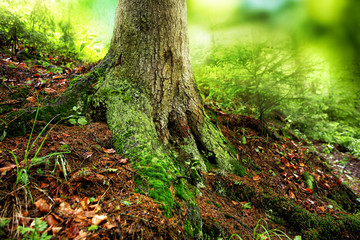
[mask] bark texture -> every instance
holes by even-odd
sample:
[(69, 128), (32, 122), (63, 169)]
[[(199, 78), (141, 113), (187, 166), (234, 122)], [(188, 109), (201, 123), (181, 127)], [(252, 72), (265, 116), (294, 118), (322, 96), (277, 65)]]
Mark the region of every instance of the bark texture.
[(166, 143), (177, 137), (188, 138), (191, 133), (199, 136), (199, 128), (203, 123), (203, 114), (202, 103), (196, 87), (189, 56), (189, 49), (187, 33), (186, 1), (167, 0), (151, 1), (137, 0), (133, 1), (121, 0), (118, 5), (114, 33), (109, 53), (114, 70), (121, 73), (119, 81), (123, 79), (129, 79), (150, 97), (153, 110), (152, 116), (161, 140)]
[[(240, 174), (245, 174), (244, 170), (234, 157), (229, 154), (230, 148), (219, 131), (204, 115), (203, 104), (195, 82), (190, 59), (187, 31), (186, 0), (160, 0), (156, 1), (136, 0), (120, 0), (117, 8), (115, 26), (110, 49), (107, 58), (110, 67), (104, 80), (99, 85), (100, 98), (107, 97), (107, 121), (113, 123), (114, 130), (119, 132), (118, 119), (129, 115), (131, 111), (126, 112), (123, 107), (127, 105), (134, 110), (134, 115), (137, 110), (147, 117), (131, 116), (135, 122), (139, 119), (146, 118), (147, 131), (156, 131), (157, 135), (165, 145), (179, 146), (190, 143), (197, 146), (189, 147), (187, 153), (191, 152), (192, 157), (197, 159), (202, 170), (206, 170), (205, 163), (200, 155), (206, 154), (211, 164), (215, 164), (222, 168)], [(116, 95), (122, 95), (120, 104)], [(122, 111), (114, 105), (120, 105)], [(142, 125), (142, 120), (136, 124)]]

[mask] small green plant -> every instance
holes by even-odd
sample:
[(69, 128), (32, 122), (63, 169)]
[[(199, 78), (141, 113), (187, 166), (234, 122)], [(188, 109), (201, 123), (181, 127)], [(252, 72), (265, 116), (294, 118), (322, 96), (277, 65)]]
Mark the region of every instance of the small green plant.
[(69, 116), (69, 120), (68, 121), (73, 125), (84, 125), (88, 124), (88, 121), (86, 117), (82, 115), (82, 112), (78, 110), (80, 109), (78, 107), (74, 106), (73, 109), (74, 112), (75, 110), (75, 115), (73, 115)]
[(334, 150), (334, 146), (330, 144), (326, 144), (328, 145), (322, 145), (324, 146), (323, 153), (328, 154), (329, 154)]
[(23, 239), (36, 240), (48, 240), (52, 238), (52, 235), (48, 235), (47, 233), (42, 233), (41, 236), (39, 232), (43, 232), (48, 226), (48, 224), (40, 219), (41, 218), (36, 218), (34, 221), (34, 228), (28, 227), (18, 226), (18, 230), (21, 235), (23, 235)]
[(234, 184), (240, 186), (242, 183), (242, 181), (235, 181)]
[(94, 231), (98, 230), (98, 225), (94, 225), (96, 224), (92, 225), (89, 227), (88, 226), (88, 231)]
[[(291, 240), (291, 238), (286, 234), (282, 231), (277, 229), (273, 229), (269, 230), (267, 226), (267, 222), (265, 220), (261, 219), (260, 218), (256, 225), (253, 232), (253, 239), (260, 240), (267, 239), (271, 240), (272, 239), (287, 239)], [(265, 224), (264, 226), (261, 222), (262, 222), (262, 220)]]
[(238, 239), (242, 240), (242, 238), (237, 234), (232, 234), (229, 239), (230, 240), (232, 240), (234, 238), (235, 240), (235, 237)]
[[(49, 154), (44, 157), (37, 157), (50, 132), (56, 124), (52, 127), (51, 127), (42, 140), (39, 146), (36, 150), (34, 156), (30, 158), (30, 153), (34, 148), (39, 139), (46, 130), (50, 124), (57, 116), (52, 119), (45, 125), (32, 143), (31, 142), (39, 112), (39, 105), (38, 105), (34, 121), (25, 151), (25, 154), (22, 163), (19, 163), (18, 158), (13, 151), (9, 150), (14, 159), (16, 166), (16, 175), (15, 188), (17, 188), (20, 183), (21, 187), (19, 188), (23, 188), (25, 192), (25, 195), (30, 197), (31, 201), (33, 202), (32, 194), (28, 186), (30, 182), (29, 173), (30, 168), (39, 164), (47, 163), (48, 159), (55, 156), (61, 155), (68, 152), (58, 152)], [(29, 157), (31, 161), (28, 161)]]
[(4, 229), (6, 225), (10, 222), (10, 220), (6, 218), (1, 218), (0, 221), (0, 237), (5, 235), (5, 233), (3, 229)]
[(242, 207), (244, 210), (247, 209), (251, 209), (251, 203), (249, 202), (247, 202), (244, 204), (241, 203)]

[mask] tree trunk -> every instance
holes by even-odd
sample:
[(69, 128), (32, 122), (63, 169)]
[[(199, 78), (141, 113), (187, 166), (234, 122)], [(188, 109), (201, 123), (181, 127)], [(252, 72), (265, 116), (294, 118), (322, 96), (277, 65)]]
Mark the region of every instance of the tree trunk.
[[(125, 152), (137, 147), (146, 137), (137, 135), (151, 135), (151, 140), (147, 139), (146, 143), (153, 143), (154, 136), (168, 147), (178, 148), (184, 145), (190, 146), (187, 152), (192, 154), (198, 160), (202, 170), (206, 170), (206, 163), (202, 159), (201, 155), (206, 155), (211, 164), (215, 164), (219, 167), (243, 175), (245, 171), (229, 151), (231, 149), (217, 128), (213, 126), (204, 114), (203, 104), (195, 82), (190, 60), (187, 30), (186, 0), (170, 0), (149, 1), (141, 0), (120, 0), (117, 8), (114, 32), (109, 52), (106, 58), (109, 66), (104, 79), (98, 84), (96, 103), (106, 103), (107, 110), (106, 119), (116, 135), (127, 133), (131, 135), (131, 139), (120, 138), (116, 142), (119, 148)], [(131, 121), (123, 126), (127, 120)]]

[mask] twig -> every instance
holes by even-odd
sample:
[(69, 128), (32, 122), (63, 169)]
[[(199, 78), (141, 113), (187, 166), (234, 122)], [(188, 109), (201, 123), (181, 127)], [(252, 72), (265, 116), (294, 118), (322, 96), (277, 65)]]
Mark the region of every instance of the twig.
[(2, 79), (1, 83), (4, 87), (8, 89), (12, 94), (13, 92), (13, 90), (7, 85), (6, 84)]

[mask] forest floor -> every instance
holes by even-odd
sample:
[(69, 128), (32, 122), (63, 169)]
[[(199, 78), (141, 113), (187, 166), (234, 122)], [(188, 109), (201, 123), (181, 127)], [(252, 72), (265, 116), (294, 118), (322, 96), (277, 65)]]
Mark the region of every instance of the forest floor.
[[(0, 142), (0, 238), (20, 238), (26, 235), (31, 236), (42, 234), (52, 235), (55, 239), (185, 239), (185, 223), (186, 210), (175, 213), (168, 219), (161, 214), (161, 206), (148, 196), (137, 192), (134, 179), (138, 172), (130, 166), (132, 160), (116, 153), (113, 146), (112, 135), (105, 122), (91, 122), (90, 113), (86, 116), (72, 116), (56, 124), (56, 119), (47, 127), (45, 122), (37, 121), (32, 135), (28, 134), (12, 138), (7, 138)], [(243, 189), (253, 189), (257, 192), (263, 192), (269, 189), (280, 197), (287, 198), (307, 211), (315, 214), (320, 218), (328, 215), (336, 217), (344, 213), (344, 205), (330, 196), (339, 189), (350, 187), (360, 197), (360, 160), (340, 151), (336, 148), (328, 150), (326, 143), (306, 142), (294, 136), (290, 139), (282, 137), (280, 127), (275, 128), (276, 134), (260, 135), (258, 120), (252, 117), (233, 115), (211, 107), (213, 103), (207, 103), (206, 110), (213, 122), (219, 126), (223, 133), (237, 150), (237, 157), (246, 168), (248, 175), (241, 177), (215, 169), (203, 174), (205, 187), (196, 199), (201, 211), (205, 231), (211, 231), (214, 236), (220, 236), (224, 239), (257, 239), (268, 234), (273, 236), (277, 233), (286, 239), (284, 232), (292, 239), (300, 233), (295, 226), (291, 226), (276, 218), (257, 195), (248, 193)], [(0, 121), (5, 124), (2, 120), (7, 113), (21, 109), (29, 109), (57, 97), (68, 88), (73, 78), (86, 74), (93, 65), (84, 65), (55, 56), (48, 56), (38, 60), (20, 61), (0, 53)], [(344, 239), (360, 239), (346, 230), (342, 233)], [(310, 188), (305, 177), (306, 173), (311, 175), (314, 186)], [(18, 226), (29, 227), (28, 232), (21, 236)], [(38, 217), (48, 224), (36, 222)], [(352, 210), (354, 206), (349, 206), (348, 213)]]

